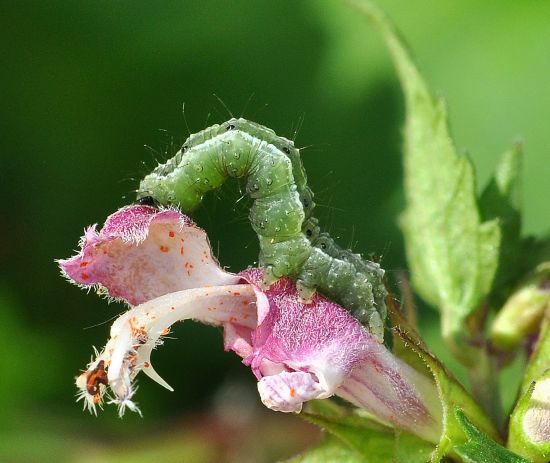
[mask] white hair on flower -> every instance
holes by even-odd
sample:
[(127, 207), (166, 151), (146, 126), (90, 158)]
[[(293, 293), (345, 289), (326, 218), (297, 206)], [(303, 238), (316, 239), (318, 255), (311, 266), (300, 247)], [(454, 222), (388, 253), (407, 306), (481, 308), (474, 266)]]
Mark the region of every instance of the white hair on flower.
[[(250, 284), (190, 289), (161, 296), (131, 309), (118, 318), (111, 327), (111, 336), (105, 347), (87, 367), (86, 371), (77, 378), (76, 384), (79, 389), (78, 400), (84, 400), (84, 408), (95, 414), (97, 406), (102, 406), (104, 396), (108, 385), (112, 396), (108, 402), (119, 406), (119, 415), (123, 415), (126, 408), (139, 413), (138, 408), (132, 399), (136, 390), (133, 382), (138, 372), (143, 371), (152, 379), (169, 390), (174, 390), (153, 368), (150, 357), (153, 349), (163, 343), (163, 337), (169, 334), (171, 325), (178, 321), (200, 316), (201, 320), (214, 324), (218, 324), (228, 318), (233, 322), (250, 320), (254, 323), (254, 293)], [(235, 306), (242, 307), (241, 314), (231, 314)], [(205, 321), (204, 311), (212, 313)]]

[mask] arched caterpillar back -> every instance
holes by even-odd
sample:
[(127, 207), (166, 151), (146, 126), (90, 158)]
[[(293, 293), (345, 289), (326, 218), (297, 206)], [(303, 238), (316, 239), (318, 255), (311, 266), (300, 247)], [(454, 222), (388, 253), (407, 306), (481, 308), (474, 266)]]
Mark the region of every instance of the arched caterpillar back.
[(247, 177), (246, 193), (254, 200), (249, 216), (252, 227), (258, 236), (260, 247), (259, 263), (265, 269), (264, 284), (269, 285), (283, 276), (294, 277), (303, 300), (309, 300), (316, 289), (340, 303), (368, 327), (379, 340), (383, 340), (384, 320), (386, 316), (384, 274), (379, 265), (339, 247), (328, 234), (320, 231), (317, 220), (311, 216), (314, 207), (313, 194), (307, 185), (307, 179), (298, 150), (290, 140), (277, 136), (273, 130), (256, 123), (241, 118), (232, 120), (220, 125), (214, 125), (189, 137), (175, 156), (156, 168), (140, 182), (138, 198), (152, 197), (162, 205), (176, 204), (189, 214), (200, 204), (205, 193), (218, 188), (230, 177), (240, 178)]

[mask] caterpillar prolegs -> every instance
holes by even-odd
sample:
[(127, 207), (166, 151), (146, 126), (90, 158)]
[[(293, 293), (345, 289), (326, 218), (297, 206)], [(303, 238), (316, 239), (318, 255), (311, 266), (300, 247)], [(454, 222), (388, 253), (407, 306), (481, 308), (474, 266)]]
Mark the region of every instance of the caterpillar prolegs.
[(298, 150), (290, 140), (277, 136), (273, 130), (256, 123), (240, 118), (218, 125), (214, 125), (189, 137), (175, 156), (156, 168), (140, 182), (137, 199), (153, 198), (163, 205), (177, 204), (185, 213), (190, 213), (200, 204), (205, 193), (218, 188), (230, 177), (239, 178), (247, 177), (246, 193), (254, 200), (249, 215), (250, 222), (259, 239), (260, 250), (259, 263), (264, 269), (264, 284), (268, 286), (285, 275), (295, 279), (302, 299), (307, 300), (318, 290), (340, 303), (369, 328), (372, 334), (382, 342), (386, 315), (384, 273), (379, 265), (339, 247), (328, 234), (320, 231), (318, 221), (311, 215), (314, 207), (313, 194), (307, 184), (307, 179)]

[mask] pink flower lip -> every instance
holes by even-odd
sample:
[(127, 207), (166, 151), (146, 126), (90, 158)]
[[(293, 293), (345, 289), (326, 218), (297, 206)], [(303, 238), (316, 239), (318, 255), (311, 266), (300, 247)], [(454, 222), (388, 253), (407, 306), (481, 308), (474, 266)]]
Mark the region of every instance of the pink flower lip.
[(80, 286), (99, 288), (113, 298), (125, 300), (133, 306), (168, 293), (184, 289), (198, 287), (209, 283), (232, 284), (238, 282), (238, 278), (222, 270), (212, 254), (210, 245), (204, 231), (195, 225), (193, 221), (175, 209), (158, 209), (149, 206), (133, 205), (123, 208), (108, 217), (101, 231), (97, 233), (96, 226), (89, 227), (80, 241), (80, 252), (74, 257), (58, 261), (64, 276)]

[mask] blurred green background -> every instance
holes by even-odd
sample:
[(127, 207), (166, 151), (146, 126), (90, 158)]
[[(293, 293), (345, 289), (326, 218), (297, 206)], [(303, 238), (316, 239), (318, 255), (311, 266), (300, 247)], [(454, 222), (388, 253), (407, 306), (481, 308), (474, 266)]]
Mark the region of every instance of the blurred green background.
[[(177, 389), (173, 394), (141, 377), (138, 399), (145, 418), (128, 414), (120, 421), (111, 406), (95, 419), (75, 405), (73, 378), (88, 361), (94, 345), (101, 348), (108, 336), (109, 320), (123, 309), (67, 284), (60, 276), (53, 259), (71, 256), (85, 225), (102, 222), (115, 209), (131, 201), (138, 179), (174, 152), (187, 135), (181, 104), (192, 132), (230, 117), (215, 93), (233, 113), (260, 122), (304, 146), (303, 159), (318, 203), (317, 214), (326, 228), (344, 244), (359, 252), (380, 254), (391, 276), (405, 265), (397, 218), (403, 207), (400, 149), (403, 103), (395, 75), (381, 41), (369, 26), (339, 1), (190, 0), (146, 2), (2, 1), (0, 27), (2, 110), (0, 263), (0, 335), (4, 346), (0, 351), (0, 462), (220, 461), (261, 462), (287, 457), (316, 441), (317, 431), (294, 417), (268, 412), (260, 406), (253, 377), (235, 355), (224, 353), (219, 331), (191, 323), (182, 324), (154, 359), (158, 371)], [(453, 131), (459, 148), (470, 150), (483, 185), (500, 155), (518, 135), (525, 140), (524, 190), (525, 230), (539, 234), (548, 226), (550, 86), (550, 3), (544, 0), (485, 2), (470, 0), (379, 0), (410, 43), (431, 87), (448, 100)], [(255, 260), (258, 247), (236, 184), (232, 184), (210, 200), (195, 218), (207, 231), (223, 265), (237, 272)], [(440, 351), (435, 313), (424, 309), (421, 316), (424, 331), (436, 351)], [(508, 373), (506, 399), (511, 402), (516, 382)]]

